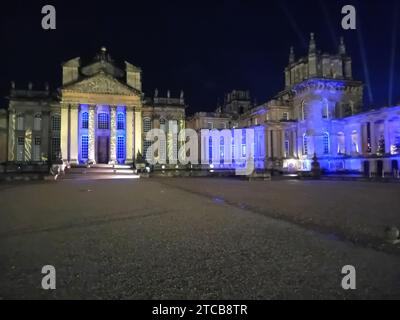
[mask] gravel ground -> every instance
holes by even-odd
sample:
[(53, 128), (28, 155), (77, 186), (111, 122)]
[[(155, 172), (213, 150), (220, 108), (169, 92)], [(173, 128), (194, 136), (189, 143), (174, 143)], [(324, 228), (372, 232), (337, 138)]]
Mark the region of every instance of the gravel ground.
[[(398, 186), (386, 184), (313, 182), (289, 181), (254, 182), (208, 179), (142, 179), (134, 180), (83, 181), (75, 180), (50, 183), (0, 185), (0, 299), (254, 299), (343, 299), (400, 298), (400, 254), (370, 248), (365, 244), (355, 244), (324, 230), (324, 224), (330, 223), (332, 229), (339, 228), (343, 233), (378, 234), (381, 226), (397, 221), (395, 208), (399, 205)], [(349, 264), (355, 266), (357, 273), (357, 290), (347, 292), (341, 288), (341, 267)], [(54, 265), (57, 271), (57, 289), (53, 291), (41, 290), (41, 268), (45, 265)], [(294, 218), (292, 224), (290, 214), (316, 219), (311, 227)], [(261, 213), (253, 208), (266, 208)], [(277, 219), (276, 215), (282, 215), (285, 219)]]

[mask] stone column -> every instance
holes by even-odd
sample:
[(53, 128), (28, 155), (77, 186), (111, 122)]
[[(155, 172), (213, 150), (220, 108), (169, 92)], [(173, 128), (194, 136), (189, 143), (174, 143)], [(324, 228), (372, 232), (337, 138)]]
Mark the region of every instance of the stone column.
[(385, 152), (386, 154), (390, 154), (391, 152), (391, 146), (390, 131), (390, 127), (389, 129), (390, 122), (386, 120), (385, 119), (384, 125), (384, 129), (385, 147)]
[(357, 140), (358, 154), (362, 155), (363, 151), (362, 149), (363, 147), (362, 130), (363, 128), (362, 124), (359, 124), (357, 128)]
[(272, 130), (268, 129), (266, 131), (266, 140), (265, 138), (266, 146), (266, 158), (272, 158), (272, 151), (271, 134)]
[(299, 153), (300, 155), (299, 148), (299, 144), (297, 128), (296, 127), (293, 131), (293, 148), (292, 146), (293, 157), (298, 158), (299, 158)]
[[(142, 153), (142, 115), (141, 111), (135, 110), (134, 121), (135, 124), (134, 129), (135, 144), (134, 149), (134, 156), (135, 158), (138, 152)], [(146, 155), (141, 154), (144, 156)]]
[(69, 148), (69, 118), (69, 107), (65, 104), (61, 105), (61, 132), (60, 136), (61, 152), (61, 158), (64, 163), (68, 162), (69, 160), (69, 156), (68, 152)]
[(376, 154), (377, 150), (377, 140), (375, 134), (375, 121), (371, 121), (370, 124), (370, 134), (371, 148), (371, 152), (372, 154)]
[(125, 120), (126, 126), (126, 163), (133, 163), (134, 159), (135, 159), (134, 148), (134, 123), (133, 108), (127, 105), (126, 110), (126, 122)]
[(50, 125), (51, 115), (50, 111), (46, 111), (42, 112), (42, 119), (41, 146), (41, 156), (40, 154), (41, 160), (46, 157), (49, 161), (51, 158), (50, 146), (51, 144), (51, 136)]
[(330, 138), (330, 154), (334, 156), (337, 156), (338, 154), (338, 136), (336, 132), (332, 132), (332, 133), (329, 138)]
[(348, 127), (345, 127), (344, 131), (345, 137), (345, 151), (346, 155), (352, 155), (352, 138), (351, 129), (350, 131)]
[(272, 133), (272, 148), (273, 158), (279, 158), (278, 149), (278, 132), (277, 130), (273, 130)]
[(33, 115), (33, 111), (28, 111), (26, 112), (25, 113), (24, 125), (25, 133), (25, 144), (24, 149), (25, 147), (24, 153), (25, 153), (24, 157), (25, 161), (31, 161), (32, 159), (32, 147), (33, 134), (32, 136), (33, 128), (33, 119), (34, 119)]
[(289, 151), (288, 149), (286, 154), (286, 142), (285, 144), (286, 138), (286, 133), (284, 129), (282, 129), (281, 131), (280, 129), (281, 141), (281, 145), (280, 143), (281, 149), (280, 156), (278, 157), (283, 158), (289, 158), (290, 150), (290, 142), (289, 145)]
[(363, 154), (367, 154), (368, 144), (368, 134), (367, 125), (368, 124), (364, 123), (362, 125), (362, 133), (361, 131), (362, 136), (361, 140), (362, 142), (362, 146), (360, 150), (361, 153)]
[(110, 153), (109, 164), (115, 164), (117, 163), (116, 152), (117, 136), (116, 138), (116, 106), (110, 106)]
[(89, 109), (89, 121), (88, 138), (89, 142), (88, 151), (88, 158), (89, 156), (88, 162), (93, 164), (96, 162), (95, 159), (95, 114), (96, 106), (90, 104)]
[(8, 124), (9, 128), (8, 133), (8, 161), (15, 161), (16, 159), (16, 150), (15, 139), (16, 119), (16, 115), (14, 110), (10, 110), (9, 113), (9, 120)]
[(78, 105), (74, 105), (70, 107), (70, 130), (69, 134), (70, 138), (70, 163), (74, 164), (78, 164), (78, 129), (79, 131), (78, 122), (79, 122), (78, 111), (79, 106)]

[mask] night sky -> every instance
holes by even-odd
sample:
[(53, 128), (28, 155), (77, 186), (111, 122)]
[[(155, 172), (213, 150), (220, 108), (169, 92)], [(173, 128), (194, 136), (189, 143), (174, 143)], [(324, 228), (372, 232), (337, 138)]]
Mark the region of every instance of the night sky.
[[(3, 98), (8, 92), (11, 80), (15, 80), (17, 88), (26, 88), (29, 81), (33, 81), (35, 88), (42, 87), (47, 80), (53, 90), (61, 85), (61, 63), (79, 55), (85, 63), (90, 61), (104, 44), (115, 61), (122, 63), (126, 60), (143, 69), (143, 87), (147, 96), (152, 96), (156, 87), (163, 96), (169, 88), (173, 97), (177, 96), (182, 88), (190, 107), (189, 112), (214, 110), (218, 100), (222, 100), (224, 93), (233, 89), (247, 89), (259, 104), (269, 99), (284, 88), (284, 68), (287, 64), (290, 45), (294, 45), (297, 58), (306, 54), (310, 32), (315, 32), (318, 48), (324, 52), (337, 52), (338, 37), (344, 35), (348, 51), (352, 57), (354, 78), (371, 84), (365, 90), (365, 108), (387, 105), (389, 100), (389, 83), (393, 84), (393, 103), (400, 103), (400, 33), (397, 29), (398, 0), (379, 0), (339, 1), (335, 0), (215, 1), (88, 1), (31, 1), (25, 0), (1, 5), (1, 51), (0, 94)], [(341, 29), (341, 7), (347, 4), (351, 4), (357, 7), (358, 24), (356, 32)], [(46, 4), (53, 4), (57, 11), (57, 30), (46, 31), (41, 28), (41, 7)], [(2, 100), (3, 108), (6, 102)]]

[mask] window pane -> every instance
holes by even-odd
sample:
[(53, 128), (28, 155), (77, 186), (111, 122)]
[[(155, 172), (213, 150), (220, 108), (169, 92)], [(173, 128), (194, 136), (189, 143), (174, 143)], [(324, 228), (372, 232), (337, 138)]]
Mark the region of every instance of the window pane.
[(57, 115), (58, 116), (53, 116), (52, 119), (52, 130), (55, 131), (60, 131), (61, 129), (61, 117)]
[(83, 135), (81, 139), (82, 139), (81, 147), (82, 157), (83, 160), (87, 160), (88, 158), (88, 144), (89, 140), (87, 135)]
[(122, 160), (125, 159), (125, 138), (122, 136), (118, 136), (117, 139), (117, 158), (118, 160)]
[(89, 116), (88, 112), (84, 112), (83, 114), (82, 112), (82, 129), (88, 129), (89, 127)]
[(120, 112), (119, 114), (118, 112), (117, 119), (117, 130), (124, 130), (125, 128), (124, 121), (125, 123), (124, 119), (125, 120), (124, 114)]
[(105, 130), (109, 129), (109, 115), (106, 113), (99, 113), (98, 116), (98, 129), (102, 129)]

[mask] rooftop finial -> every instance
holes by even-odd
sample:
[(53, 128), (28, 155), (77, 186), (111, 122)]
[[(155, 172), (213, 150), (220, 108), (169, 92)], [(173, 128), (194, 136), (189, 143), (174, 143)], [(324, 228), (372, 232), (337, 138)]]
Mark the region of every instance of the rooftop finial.
[(316, 53), (316, 46), (315, 37), (314, 33), (311, 33), (310, 36), (309, 50), (309, 54)]
[(346, 47), (344, 42), (344, 38), (342, 37), (340, 37), (339, 52), (339, 54), (344, 55), (346, 54)]
[(294, 47), (292, 45), (290, 48), (289, 63), (290, 64), (294, 63), (295, 59)]

